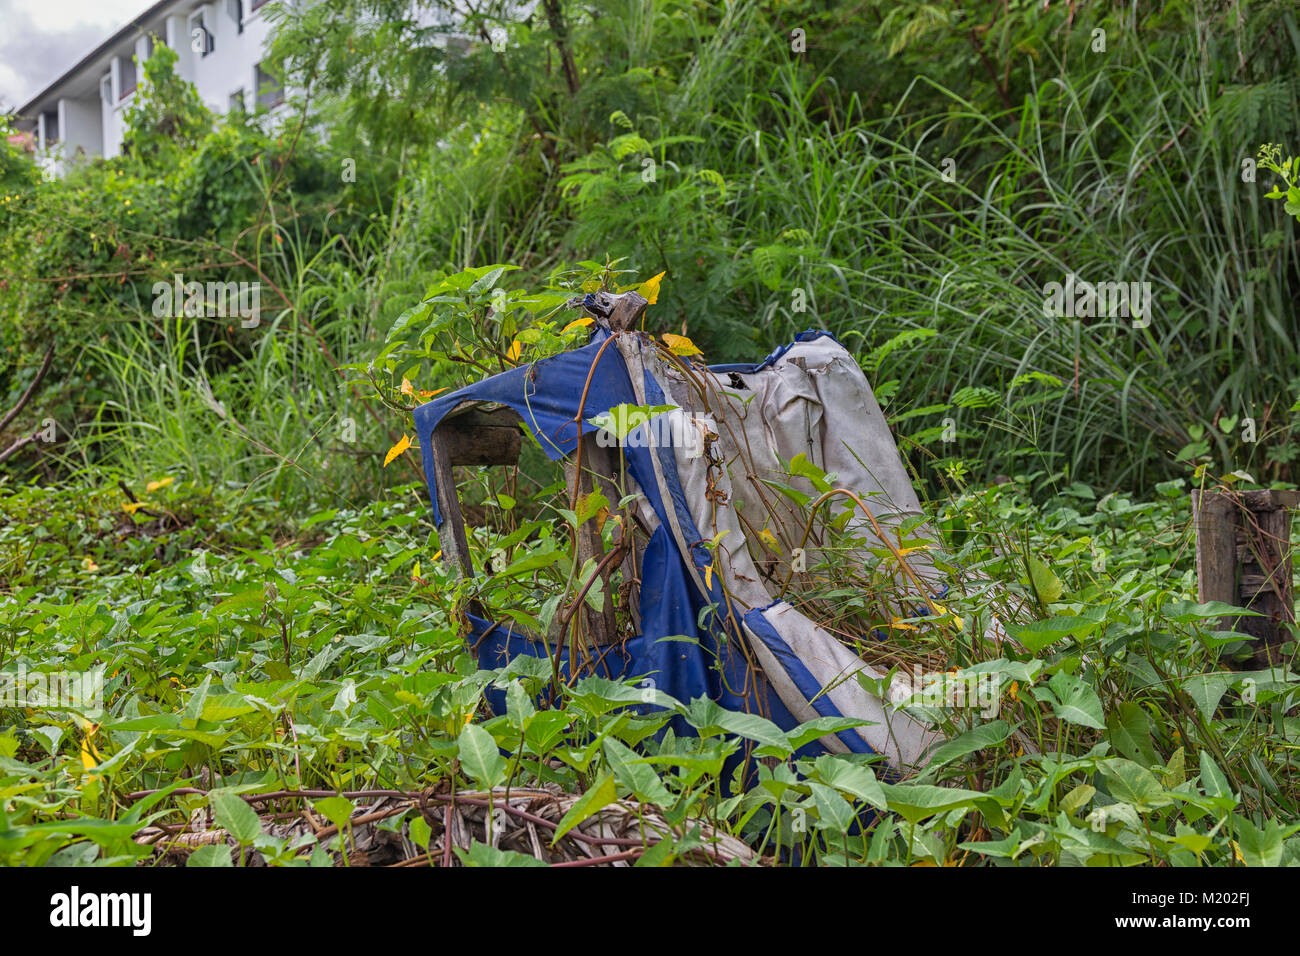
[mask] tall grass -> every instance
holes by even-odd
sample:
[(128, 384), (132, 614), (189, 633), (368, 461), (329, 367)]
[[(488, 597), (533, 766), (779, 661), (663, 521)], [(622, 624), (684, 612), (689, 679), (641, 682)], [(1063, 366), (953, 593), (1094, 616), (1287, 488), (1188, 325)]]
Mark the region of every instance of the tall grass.
[[(344, 461), (353, 493), (379, 478), (372, 461), (399, 427), (361, 410), (336, 366), (368, 360), (389, 324), (441, 273), (490, 262), (520, 263), (519, 281), (538, 285), (551, 270), (581, 259), (623, 255), (644, 276), (667, 269), (661, 300), (648, 315), (656, 331), (685, 326), (714, 360), (755, 358), (807, 326), (828, 328), (861, 355), (902, 435), (947, 461), (958, 457), (972, 478), (1038, 470), (1109, 487), (1144, 486), (1178, 472), (1173, 456), (1203, 431), (1218, 469), (1245, 468), (1262, 480), (1297, 478), (1282, 448), (1295, 434), (1289, 408), (1300, 389), (1300, 347), (1293, 285), (1299, 276), (1294, 225), (1241, 170), (1262, 142), (1300, 143), (1300, 35), (1294, 12), (1277, 5), (1219, 35), (1225, 14), (1214, 7), (1190, 14), (1190, 31), (1148, 25), (1133, 9), (1100, 5), (1115, 36), (1109, 55), (1087, 55), (1084, 17), (1032, 54), (1009, 54), (1024, 99), (992, 110), (941, 61), (900, 82), (881, 35), (863, 55), (896, 95), (887, 104), (850, 93), (834, 56), (816, 69), (790, 55), (788, 34), (761, 3), (735, 2), (712, 23), (664, 0), (627, 0), (618, 19), (594, 24), (606, 62), (645, 72), (665, 57), (659, 35), (690, 36), (691, 52), (673, 83), (649, 84), (640, 111), (597, 132), (610, 140), (632, 127), (651, 142), (659, 179), (642, 183), (640, 152), (603, 168), (602, 202), (564, 194), (563, 177), (516, 106), (463, 106), (434, 149), (403, 152), (386, 210), (361, 233), (312, 238), (274, 221), (260, 247), (285, 302), (237, 362), (221, 361), (177, 327), (156, 334), (118, 329), (94, 353), (119, 379), (94, 441), (122, 443), (121, 456), (139, 471), (172, 466), (306, 496)], [(1072, 273), (1089, 282), (1150, 282), (1156, 303), (1148, 328), (1121, 317), (1078, 319), (1045, 316), (1043, 286)], [(332, 423), (349, 416), (365, 424), (356, 448), (329, 441)], [(204, 377), (233, 414), (222, 420), (197, 390)], [(1216, 422), (1255, 418), (1257, 445)], [(553, 148), (579, 158), (588, 147), (577, 132)], [(946, 419), (956, 423), (956, 442), (937, 438)]]

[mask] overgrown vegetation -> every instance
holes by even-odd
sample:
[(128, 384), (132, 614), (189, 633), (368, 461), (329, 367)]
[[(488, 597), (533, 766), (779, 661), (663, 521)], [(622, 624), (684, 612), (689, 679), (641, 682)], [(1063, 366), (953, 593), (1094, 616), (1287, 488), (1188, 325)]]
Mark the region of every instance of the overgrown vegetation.
[[(436, 26), (395, 0), (327, 0), (267, 9), (279, 26), (274, 53), (295, 96), (283, 113), (213, 117), (175, 73), (164, 45), (143, 67), (124, 155), (46, 179), (15, 143), (0, 143), (0, 412), (16, 404), (53, 353), (36, 395), (0, 433), (0, 670), (104, 672), (104, 713), (0, 704), (0, 862), (126, 863), (161, 858), (131, 837), (148, 824), (180, 825), (205, 806), (270, 864), (343, 862), (348, 827), (317, 840), (253, 833), (234, 793), (482, 790), (550, 786), (586, 794), (576, 816), (623, 798), (679, 831), (626, 852), (645, 865), (687, 859), (699, 846), (698, 822), (741, 838), (765, 861), (826, 863), (1255, 865), (1298, 862), (1294, 641), (1267, 670), (1251, 669), (1242, 637), (1219, 630), (1223, 606), (1197, 604), (1188, 495), (1193, 488), (1295, 487), (1300, 380), (1296, 310), (1300, 30), (1292, 4), (780, 3), (619, 0), (592, 6), (546, 0), (523, 22), (494, 2)], [(833, 727), (824, 720), (791, 732), (703, 700), (646, 702), (636, 682), (560, 681), (536, 658), (484, 672), (462, 642), (466, 600), (532, 624), (575, 591), (568, 516), (537, 448), (502, 482), (466, 469), (462, 494), (482, 513), (470, 541), (479, 568), (505, 545), (514, 563), (471, 587), (443, 571), (417, 456), (408, 453), (411, 407), (443, 390), (571, 346), (586, 335), (565, 303), (578, 292), (638, 286), (651, 295), (645, 329), (687, 335), (712, 361), (755, 359), (804, 328), (828, 328), (859, 357), (967, 585), (938, 615), (894, 620), (885, 664), (920, 661), (997, 687), (986, 707), (916, 703), (949, 737), (917, 779), (893, 781), (869, 760), (795, 753)], [(260, 284), (256, 318), (158, 309), (155, 287), (183, 281)], [(1047, 307), (1050, 283), (1150, 283), (1147, 313)], [(831, 566), (801, 600), (842, 608), (846, 634), (871, 622), (852, 616), (858, 579)], [(1008, 642), (979, 642), (996, 591), (1013, 599)], [(383, 823), (427, 850), (436, 835), (414, 810)], [(508, 851), (482, 848), (467, 863), (523, 862)], [(351, 806), (320, 796), (320, 816), (345, 822)], [(230, 862), (214, 848), (188, 855), (191, 863)]]

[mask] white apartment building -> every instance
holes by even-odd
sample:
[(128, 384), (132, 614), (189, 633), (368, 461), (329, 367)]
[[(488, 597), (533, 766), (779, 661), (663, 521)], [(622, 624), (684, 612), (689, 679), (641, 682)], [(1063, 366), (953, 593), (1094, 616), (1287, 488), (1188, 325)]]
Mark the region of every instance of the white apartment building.
[(276, 81), (262, 69), (270, 27), (260, 12), (269, 0), (160, 0), (102, 43), (29, 102), (14, 112), (16, 128), (32, 132), (41, 162), (54, 174), (79, 157), (114, 157), (121, 153), (126, 113), (135, 96), (140, 77), (138, 64), (147, 59), (155, 43), (163, 43), (177, 53), (177, 74), (194, 85), (205, 105), (221, 115), (233, 108), (275, 108), (284, 97)]

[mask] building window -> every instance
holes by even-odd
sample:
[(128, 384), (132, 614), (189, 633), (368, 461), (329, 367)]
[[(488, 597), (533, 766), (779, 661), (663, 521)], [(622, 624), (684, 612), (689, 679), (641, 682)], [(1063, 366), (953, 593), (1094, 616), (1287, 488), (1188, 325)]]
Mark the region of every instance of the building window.
[(120, 61), (120, 87), (119, 99), (126, 99), (135, 91), (137, 84), (137, 71), (135, 62), (133, 57), (122, 57)]
[(265, 4), (269, 0), (251, 0), (250, 9), (255, 11)]
[(237, 112), (242, 113), (246, 111), (244, 90), (241, 88), (230, 95), (229, 102), (229, 111), (233, 113)]
[(188, 23), (191, 45), (191, 49), (203, 57), (209, 56), (215, 49), (215, 39), (213, 33), (206, 26), (203, 14), (201, 11), (190, 16)]
[(269, 110), (281, 104), (284, 100), (283, 88), (278, 80), (271, 74), (264, 69), (261, 63), (255, 66), (256, 86), (256, 98), (258, 107)]
[(112, 95), (112, 77), (110, 72), (100, 79), (100, 93), (102, 102), (112, 104), (113, 100)]
[(243, 5), (242, 0), (227, 0), (227, 7), (229, 15), (235, 23), (237, 28), (237, 33), (242, 34), (244, 27)]

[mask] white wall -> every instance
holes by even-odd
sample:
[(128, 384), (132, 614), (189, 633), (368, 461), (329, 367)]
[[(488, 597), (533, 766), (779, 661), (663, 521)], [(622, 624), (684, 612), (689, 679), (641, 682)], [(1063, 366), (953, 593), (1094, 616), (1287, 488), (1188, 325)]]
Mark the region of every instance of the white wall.
[[(246, 106), (252, 112), (256, 103), (255, 77), (257, 64), (264, 58), (270, 27), (260, 10), (250, 12), (251, 0), (243, 0), (244, 23), (242, 32), (232, 15), (228, 0), (212, 0), (206, 3), (179, 4), (154, 28), (159, 40), (177, 52), (176, 74), (193, 85), (202, 101), (215, 112), (224, 115), (230, 108), (232, 95), (242, 89)], [(137, 94), (121, 96), (132, 58), (146, 59), (151, 48), (148, 36), (125, 38), (106, 67), (111, 79), (108, 100), (101, 98), (89, 116), (78, 107), (71, 122), (79, 143), (86, 152), (111, 158), (120, 155), (125, 129), (125, 117)], [(202, 9), (203, 21), (213, 38), (213, 51), (205, 55), (196, 45), (190, 26), (190, 14)], [(136, 65), (137, 84), (144, 71)], [(92, 140), (95, 146), (93, 150), (85, 142)], [(106, 71), (100, 67), (96, 80)]]
[(63, 152), (65, 160), (75, 159), (78, 155), (101, 156), (103, 139), (101, 104), (97, 100), (59, 99), (59, 127), (61, 131)]
[(205, 26), (213, 34), (214, 51), (206, 55), (193, 51), (189, 45), (177, 51), (184, 58), (188, 56), (192, 80), (200, 97), (209, 108), (221, 114), (228, 112), (232, 94), (242, 90), (246, 107), (251, 113), (256, 101), (256, 90), (254, 86), (255, 65), (264, 58), (269, 27), (260, 10), (249, 13), (250, 0), (244, 0), (245, 18), (243, 33), (239, 32), (226, 0), (214, 0), (202, 5)]

